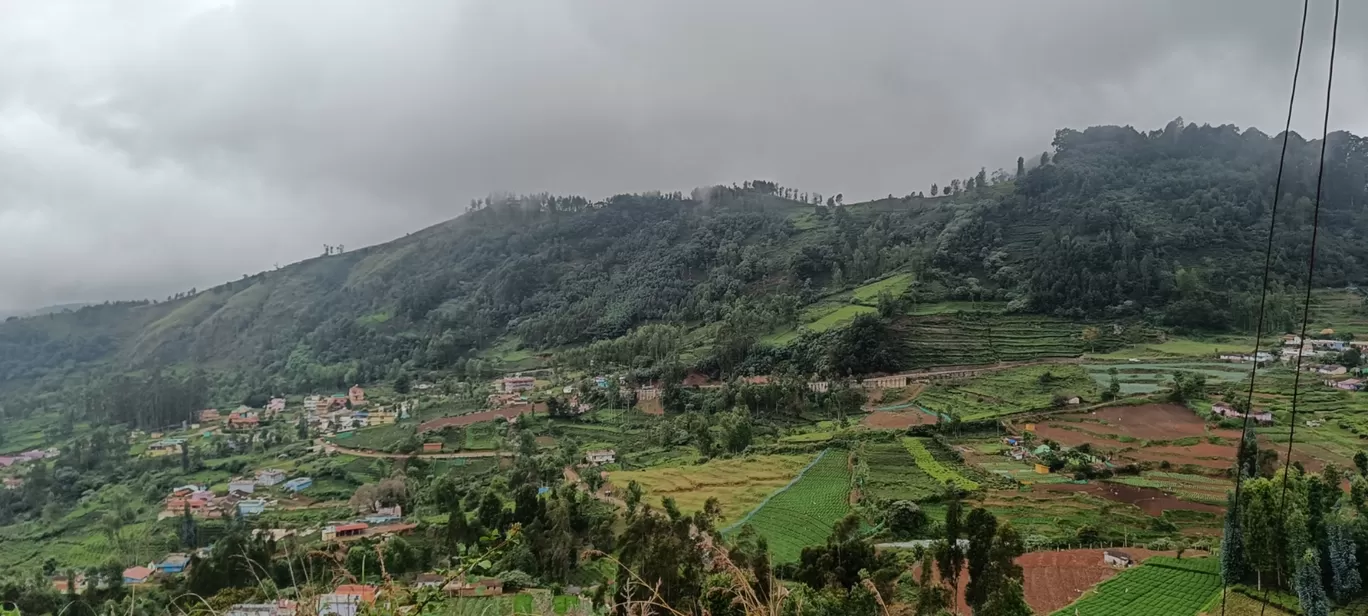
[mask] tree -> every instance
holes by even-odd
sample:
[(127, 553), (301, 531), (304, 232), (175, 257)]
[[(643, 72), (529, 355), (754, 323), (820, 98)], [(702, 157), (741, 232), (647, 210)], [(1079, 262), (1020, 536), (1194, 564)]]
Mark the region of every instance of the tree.
[(1350, 522), (1340, 517), (1337, 517), (1328, 524), (1329, 559), (1335, 598), (1345, 603), (1362, 589), (1362, 581), (1357, 556), (1357, 546), (1354, 540)]
[(196, 522), (191, 514), (188, 503), (184, 506), (179, 535), (182, 547), (193, 550), (198, 547), (198, 539), (197, 526)]
[(1362, 476), (1368, 477), (1368, 454), (1363, 451), (1360, 451), (1354, 454), (1353, 459), (1354, 465)]
[(1244, 559), (1244, 539), (1240, 524), (1233, 492), (1228, 494), (1228, 501), (1224, 518), (1223, 540), (1221, 546), (1221, 574), (1223, 582), (1226, 586), (1239, 583), (1243, 580), (1247, 568)]
[(938, 185), (936, 183), (932, 183), (931, 188), (931, 195), (934, 197), (938, 195), (939, 189)]
[(941, 613), (949, 604), (949, 592), (942, 586), (933, 583), (932, 573), (935, 566), (932, 553), (927, 551), (920, 565), (920, 573), (916, 603), (916, 616), (935, 616)]
[(928, 524), (928, 519), (926, 515), (915, 502), (904, 500), (898, 500), (890, 504), (887, 516), (887, 522), (890, 531), (896, 539), (903, 540), (911, 539), (919, 536), (925, 531)]
[(1039, 163), (1042, 167), (1050, 163), (1050, 157), (1049, 152), (1042, 152)]
[(469, 542), (471, 538), (469, 524), (459, 499), (454, 499), (450, 507), (448, 522), (445, 529), (446, 546), (450, 552), (455, 553), (458, 546)]
[(974, 179), (975, 186), (979, 189), (985, 188), (987, 185), (987, 175), (985, 167), (981, 167)]
[(1319, 559), (1314, 549), (1308, 548), (1298, 562), (1295, 577), (1294, 585), (1302, 612), (1308, 616), (1329, 616), (1329, 602), (1322, 584), (1321, 569)]
[(992, 582), (990, 578), (990, 560), (997, 529), (997, 521), (994, 515), (982, 508), (975, 508), (968, 515), (965, 522), (965, 529), (969, 543), (966, 555), (969, 580), (966, 586), (965, 596), (966, 602), (974, 613), (978, 613), (986, 601), (992, 589)]
[(1016, 178), (1020, 179), (1025, 176), (1024, 157), (1018, 156)]
[(399, 394), (408, 394), (411, 390), (411, 378), (407, 372), (401, 372), (395, 379), (393, 385), (394, 391)]
[(1098, 338), (1100, 333), (1098, 328), (1094, 326), (1084, 326), (1081, 336), (1083, 341), (1089, 345), (1090, 352), (1095, 352), (1095, 343)]
[[(964, 562), (964, 551), (959, 542), (963, 526), (962, 502), (960, 493), (957, 487), (947, 481), (946, 493), (947, 503), (945, 522), (945, 539), (937, 549), (937, 565), (943, 582), (947, 583), (950, 589), (957, 589), (960, 575)], [(952, 606), (957, 603), (957, 592), (951, 595)]]

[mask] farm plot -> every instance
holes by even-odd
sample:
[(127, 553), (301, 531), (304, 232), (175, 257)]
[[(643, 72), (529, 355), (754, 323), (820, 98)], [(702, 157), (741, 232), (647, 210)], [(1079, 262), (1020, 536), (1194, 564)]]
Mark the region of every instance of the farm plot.
[(935, 365), (964, 365), (1058, 357), (1077, 357), (1089, 350), (1107, 350), (1119, 348), (1137, 336), (1148, 335), (1140, 330), (1123, 330), (1118, 335), (1109, 327), (1098, 327), (1098, 339), (1088, 342), (1083, 340), (1084, 324), (1041, 316), (991, 314), (982, 312), (961, 313), (911, 317), (898, 325), (912, 356), (912, 367), (925, 367)]
[(864, 488), (865, 496), (889, 500), (922, 500), (937, 496), (944, 490), (943, 485), (917, 466), (917, 462), (903, 445), (895, 443), (867, 443), (864, 449), (864, 459), (868, 466), (869, 471)]
[(772, 493), (790, 482), (812, 459), (812, 455), (772, 455), (733, 459), (720, 459), (693, 466), (665, 466), (637, 471), (613, 471), (608, 478), (618, 492), (622, 492), (630, 481), (638, 481), (650, 502), (657, 502), (660, 497), (673, 497), (681, 510), (688, 512), (701, 510), (708, 497), (716, 497), (722, 503), (724, 520), (728, 522), (738, 520)]
[(794, 562), (799, 558), (802, 548), (823, 543), (831, 533), (833, 526), (850, 511), (849, 498), (850, 477), (846, 451), (828, 450), (802, 477), (786, 489), (776, 494), (752, 513), (746, 522), (767, 539), (771, 552), (776, 562)]
[(988, 419), (1022, 412), (1049, 408), (1055, 395), (1078, 396), (1087, 399), (1095, 399), (1099, 392), (1096, 384), (1080, 366), (1067, 364), (1053, 364), (1045, 366), (1030, 366), (986, 374), (964, 382), (934, 385), (916, 398), (916, 403), (931, 412), (954, 416), (966, 421)]
[(1122, 393), (1150, 393), (1170, 387), (1173, 372), (1179, 372), (1205, 375), (1210, 383), (1233, 382), (1247, 379), (1250, 369), (1250, 365), (1218, 362), (1186, 362), (1184, 363), (1127, 363), (1121, 364), (1103, 363), (1086, 365), (1085, 369), (1090, 377), (1102, 388), (1109, 386), (1112, 376), (1109, 372), (1114, 369)]
[(1138, 567), (1127, 570), (1112, 579), (1102, 583), (1095, 591), (1086, 595), (1076, 603), (1054, 612), (1054, 616), (1183, 616), (1196, 614), (1221, 587), (1218, 560), (1214, 558), (1180, 559), (1165, 557), (1154, 557)]
[(926, 447), (922, 439), (910, 437), (904, 437), (901, 442), (907, 451), (915, 461), (917, 467), (940, 485), (943, 485), (947, 482), (953, 482), (962, 489), (969, 491), (977, 491), (980, 487), (978, 483), (963, 476), (959, 473), (938, 461)]

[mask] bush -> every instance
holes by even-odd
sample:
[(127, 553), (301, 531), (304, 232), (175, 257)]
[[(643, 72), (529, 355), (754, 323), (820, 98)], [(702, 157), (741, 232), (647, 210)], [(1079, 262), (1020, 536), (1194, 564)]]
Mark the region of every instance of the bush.
[(1155, 551), (1167, 551), (1174, 550), (1175, 546), (1173, 542), (1166, 538), (1160, 538), (1146, 545), (1147, 549)]
[(515, 592), (522, 589), (531, 587), (535, 585), (535, 579), (530, 575), (522, 571), (514, 569), (501, 572), (497, 577), (503, 584), (503, 588), (504, 592)]

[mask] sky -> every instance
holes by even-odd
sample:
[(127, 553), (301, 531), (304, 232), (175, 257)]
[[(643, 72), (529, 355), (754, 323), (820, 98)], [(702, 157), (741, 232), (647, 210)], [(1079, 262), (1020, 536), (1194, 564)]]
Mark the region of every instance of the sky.
[[(659, 3), (633, 0), (0, 0), (0, 312), (70, 302), (152, 298), (215, 284), (321, 254), (325, 243), (355, 248), (386, 241), (460, 214), (471, 199), (495, 192), (577, 194), (592, 198), (645, 190), (678, 190), (757, 178), (854, 200), (915, 191), (1046, 151), (1056, 128), (1109, 124), (1158, 129), (1172, 119), (1281, 131), (1296, 51), (1301, 3), (1271, 0), (964, 0), (960, 1), (698, 0)], [(1368, 4), (1344, 3), (1331, 128), (1368, 133), (1368, 86), (1363, 83)], [(1319, 133), (1333, 2), (1314, 0), (1294, 130)]]

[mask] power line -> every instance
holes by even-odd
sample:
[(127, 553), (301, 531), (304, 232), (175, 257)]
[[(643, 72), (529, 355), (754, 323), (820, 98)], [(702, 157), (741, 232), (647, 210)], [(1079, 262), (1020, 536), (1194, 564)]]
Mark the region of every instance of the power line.
[[(1258, 365), (1258, 355), (1261, 346), (1271, 266), (1271, 257), (1275, 232), (1276, 217), (1282, 192), (1281, 188), (1290, 133), (1290, 129), (1304, 47), (1307, 19), (1309, 11), (1309, 0), (1304, 0), (1296, 59), (1281, 150), (1275, 184), (1269, 223), (1264, 266), (1254, 348), (1252, 355), (1255, 359), (1251, 370), (1240, 442), (1237, 451), (1237, 468), (1232, 517), (1238, 522), (1241, 491), (1244, 474), (1238, 467), (1238, 452), (1243, 451), (1249, 430), (1249, 423), (1252, 412), (1252, 402)], [(1223, 578), (1222, 603), (1221, 616), (1225, 616), (1228, 585)]]
[[(1310, 318), (1309, 307), (1312, 293), (1319, 225), (1319, 217), (1323, 192), (1323, 183), (1328, 135), (1328, 130), (1340, 7), (1340, 0), (1336, 0), (1335, 5), (1326, 92), (1326, 97), (1317, 174), (1316, 194), (1313, 212), (1313, 221), (1300, 338), (1305, 341)], [(1278, 528), (1285, 528), (1287, 513), (1285, 506), (1289, 482), (1296, 427), (1297, 406), (1303, 354), (1298, 352), (1292, 397), (1288, 449), (1283, 474), (1280, 502), (1281, 516)], [(1282, 533), (1279, 554), (1280, 561), (1285, 557), (1286, 543), (1286, 533)], [(1265, 590), (1263, 605), (1260, 612), (1261, 616), (1268, 604), (1271, 587)]]

